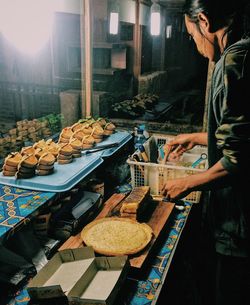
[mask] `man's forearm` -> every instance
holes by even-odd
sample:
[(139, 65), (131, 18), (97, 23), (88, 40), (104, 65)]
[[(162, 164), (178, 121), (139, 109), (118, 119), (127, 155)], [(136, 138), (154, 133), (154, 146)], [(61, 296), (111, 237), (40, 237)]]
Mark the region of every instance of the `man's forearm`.
[(193, 134), (194, 138), (194, 142), (198, 145), (202, 145), (207, 146), (208, 142), (207, 136), (207, 132), (202, 132), (200, 133), (195, 133)]
[(197, 174), (191, 175), (188, 180), (187, 178), (188, 189), (193, 190), (205, 190), (210, 189), (213, 185), (213, 187), (219, 182), (221, 183), (223, 180), (229, 176), (229, 171), (225, 170), (220, 161), (219, 160), (216, 164), (204, 172)]

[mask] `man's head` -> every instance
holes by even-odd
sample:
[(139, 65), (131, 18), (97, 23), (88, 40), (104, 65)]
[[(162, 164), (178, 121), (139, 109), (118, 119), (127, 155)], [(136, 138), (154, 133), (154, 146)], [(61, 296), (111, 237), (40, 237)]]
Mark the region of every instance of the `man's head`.
[(241, 38), (245, 34), (247, 33), (246, 20), (244, 17), (244, 9), (249, 1), (245, 0), (186, 0), (184, 7), (185, 21), (188, 32), (195, 42), (198, 50), (203, 56), (211, 60), (216, 60), (224, 50), (227, 44), (229, 44)]

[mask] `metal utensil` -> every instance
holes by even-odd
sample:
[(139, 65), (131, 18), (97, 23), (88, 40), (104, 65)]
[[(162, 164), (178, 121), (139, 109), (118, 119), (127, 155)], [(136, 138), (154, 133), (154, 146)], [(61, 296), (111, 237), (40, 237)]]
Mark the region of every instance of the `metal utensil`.
[(201, 153), (200, 157), (195, 161), (192, 163), (191, 167), (194, 168), (197, 166), (203, 161), (207, 159), (207, 154), (205, 153)]
[(85, 154), (88, 154), (96, 152), (110, 148), (117, 147), (119, 146), (119, 143), (117, 142), (109, 144), (108, 144), (97, 146), (99, 147), (90, 148), (92, 149), (85, 150), (81, 153)]
[(161, 200), (164, 202), (170, 202), (175, 204), (175, 208), (180, 211), (183, 211), (185, 208), (185, 204), (184, 200), (180, 199), (171, 199), (166, 197)]

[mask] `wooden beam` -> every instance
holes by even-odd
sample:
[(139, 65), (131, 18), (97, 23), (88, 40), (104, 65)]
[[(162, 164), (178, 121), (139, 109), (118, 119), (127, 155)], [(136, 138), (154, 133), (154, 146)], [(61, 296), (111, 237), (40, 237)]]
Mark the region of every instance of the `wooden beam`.
[(82, 76), (81, 80), (82, 96), (82, 116), (91, 116), (92, 92), (92, 84), (93, 86), (92, 77), (92, 28), (91, 11), (92, 9), (91, 4), (91, 0), (84, 0), (83, 3), (81, 19), (81, 66)]
[(134, 92), (136, 95), (138, 88), (138, 79), (141, 73), (141, 57), (142, 37), (142, 29), (139, 22), (140, 12), (140, 0), (136, 0), (136, 6), (135, 4), (136, 13), (134, 31), (134, 65), (133, 69), (134, 79)]
[(164, 8), (162, 9), (161, 20), (162, 23), (161, 28), (161, 47), (160, 54), (161, 58), (160, 65), (160, 70), (165, 70), (165, 61), (166, 53), (165, 55), (166, 41), (166, 13)]

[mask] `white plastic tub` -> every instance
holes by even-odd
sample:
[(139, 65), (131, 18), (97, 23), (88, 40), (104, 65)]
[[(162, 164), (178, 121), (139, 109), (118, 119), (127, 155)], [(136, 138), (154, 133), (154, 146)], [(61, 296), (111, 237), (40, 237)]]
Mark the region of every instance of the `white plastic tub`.
[[(207, 160), (202, 161), (200, 164), (203, 168), (191, 168), (192, 163), (198, 159), (202, 153), (207, 153), (206, 147), (201, 146), (197, 146), (191, 150), (183, 154), (179, 161), (175, 163), (168, 162), (165, 164), (160, 164), (158, 160), (158, 145), (164, 144), (168, 142), (172, 137), (168, 137), (164, 135), (153, 134), (144, 145), (147, 154), (149, 158), (150, 162), (139, 162), (128, 159), (127, 162), (130, 166), (131, 176), (131, 182), (133, 187), (140, 186), (150, 186), (151, 195), (160, 196), (161, 194), (161, 190), (165, 182), (168, 180), (179, 178), (202, 172), (207, 168)], [(184, 199), (197, 204), (200, 201), (201, 191), (194, 191), (189, 194), (189, 195)]]

